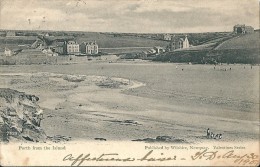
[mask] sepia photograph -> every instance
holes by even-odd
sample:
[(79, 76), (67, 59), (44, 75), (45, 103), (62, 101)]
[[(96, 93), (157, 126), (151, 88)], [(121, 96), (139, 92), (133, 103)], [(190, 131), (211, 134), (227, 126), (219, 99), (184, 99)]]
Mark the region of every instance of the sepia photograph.
[(260, 162), (259, 138), (260, 132), (259, 93), (260, 55), (259, 0), (53, 0), (0, 0), (0, 166), (156, 166), (258, 166)]

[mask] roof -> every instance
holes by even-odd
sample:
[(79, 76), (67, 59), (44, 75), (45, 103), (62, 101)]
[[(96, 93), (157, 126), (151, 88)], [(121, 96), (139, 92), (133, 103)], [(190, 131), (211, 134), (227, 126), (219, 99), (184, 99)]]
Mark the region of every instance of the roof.
[(42, 52), (44, 53), (51, 54), (54, 52), (50, 49), (44, 49)]
[(68, 41), (68, 44), (79, 44), (75, 41)]
[(81, 44), (88, 45), (97, 45), (97, 43), (95, 42), (84, 42)]
[(233, 27), (245, 27), (245, 24), (238, 24)]
[(171, 36), (171, 34), (164, 34), (164, 36)]
[(11, 51), (9, 48), (5, 47), (5, 51)]

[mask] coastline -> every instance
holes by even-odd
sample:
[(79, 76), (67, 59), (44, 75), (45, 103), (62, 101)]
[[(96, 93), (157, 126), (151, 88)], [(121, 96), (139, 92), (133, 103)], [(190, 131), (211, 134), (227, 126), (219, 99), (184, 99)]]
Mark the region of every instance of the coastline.
[[(86, 75), (81, 75), (87, 78), (81, 82), (70, 82), (63, 79), (62, 76), (67, 74), (44, 72), (37, 72), (24, 75), (29, 78), (30, 74), (42, 79), (40, 82), (36, 81), (24, 82), (15, 85), (13, 88), (36, 95), (40, 97), (39, 105), (44, 109), (44, 118), (42, 122), (42, 127), (48, 136), (53, 136), (71, 137), (72, 141), (82, 140), (85, 141), (99, 140), (114, 141), (126, 141), (137, 140), (147, 142), (145, 139), (149, 138), (153, 140), (161, 136), (165, 136), (172, 137), (182, 143), (192, 143), (215, 142), (216, 139), (206, 139), (206, 129), (209, 128), (216, 133), (223, 133), (223, 139), (218, 141), (225, 142), (258, 140), (257, 130), (258, 126), (258, 122), (251, 119), (256, 114), (239, 112), (233, 110), (223, 109), (220, 112), (218, 108), (206, 108), (202, 105), (197, 105), (193, 107), (163, 100), (163, 98), (149, 98), (139, 93), (147, 89), (150, 83), (145, 83), (131, 79), (124, 79), (117, 77)], [(120, 84), (115, 87), (101, 87), (97, 85), (101, 80), (103, 85), (108, 86), (110, 82)], [(0, 77), (6, 75), (10, 78), (6, 83), (13, 79), (10, 74), (5, 72)], [(24, 78), (14, 73), (15, 80)], [(246, 114), (249, 120), (243, 118)], [(26, 89), (26, 84), (31, 86)], [(176, 143), (173, 140), (168, 142)], [(34, 87), (36, 85), (40, 88)]]

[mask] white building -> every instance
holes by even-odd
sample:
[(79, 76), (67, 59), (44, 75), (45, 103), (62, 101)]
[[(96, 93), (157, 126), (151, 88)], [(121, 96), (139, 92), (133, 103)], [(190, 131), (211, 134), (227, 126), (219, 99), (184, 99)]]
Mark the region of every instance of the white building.
[(165, 40), (170, 41), (172, 38), (171, 34), (163, 34), (163, 40)]
[(186, 34), (184, 41), (183, 42), (183, 47), (181, 48), (189, 48), (190, 47), (189, 42)]
[(12, 51), (10, 49), (6, 48), (5, 49), (4, 53), (6, 57), (7, 56), (12, 56)]
[(42, 52), (48, 56), (58, 56), (58, 54), (53, 52), (49, 47), (48, 49), (44, 49)]
[(155, 53), (159, 53), (157, 54), (165, 52), (165, 49), (164, 48), (159, 46), (155, 46), (153, 49), (157, 52)]
[(79, 49), (79, 44), (75, 41), (69, 41), (65, 43), (66, 49), (67, 54), (75, 54), (80, 52)]

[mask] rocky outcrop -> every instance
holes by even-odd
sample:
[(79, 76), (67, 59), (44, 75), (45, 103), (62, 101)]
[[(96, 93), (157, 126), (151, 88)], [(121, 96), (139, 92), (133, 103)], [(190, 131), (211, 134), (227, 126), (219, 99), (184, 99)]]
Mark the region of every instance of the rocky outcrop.
[(43, 117), (43, 112), (38, 105), (37, 102), (39, 98), (33, 95), (29, 95), (12, 89), (0, 88), (0, 141), (9, 142), (7, 141), (20, 140), (36, 142), (45, 142), (47, 137), (44, 131), (40, 128), (40, 123)]

